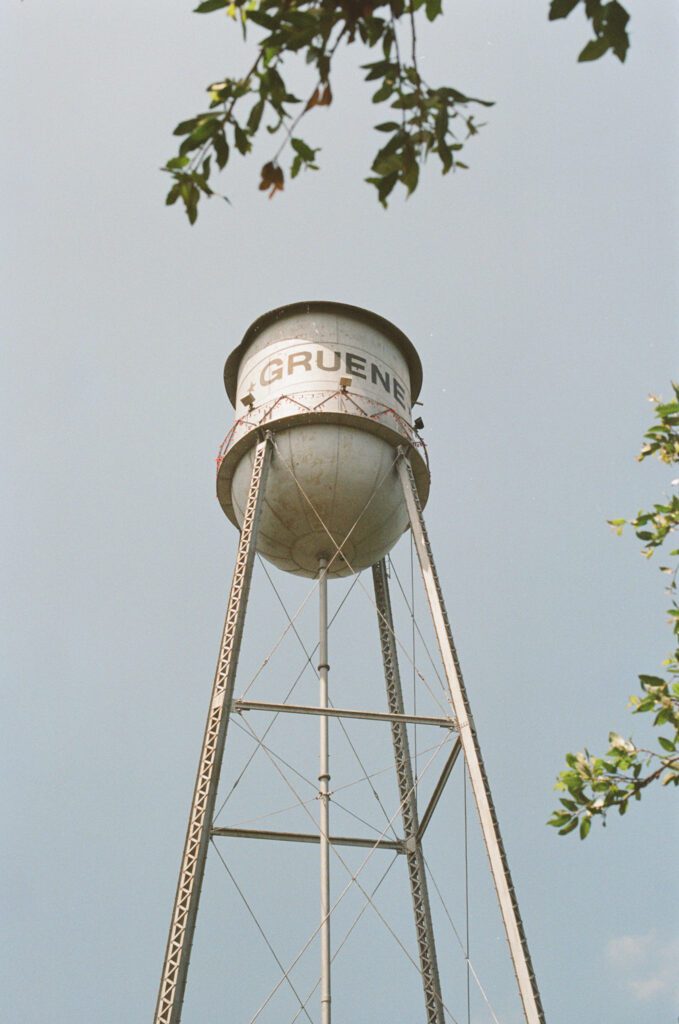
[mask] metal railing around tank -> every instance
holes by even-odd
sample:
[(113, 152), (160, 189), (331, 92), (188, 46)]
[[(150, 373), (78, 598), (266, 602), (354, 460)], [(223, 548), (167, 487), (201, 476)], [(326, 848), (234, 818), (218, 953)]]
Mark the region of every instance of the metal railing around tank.
[[(338, 412), (361, 417), (373, 422), (388, 425), (420, 451), (427, 466), (429, 462), (426, 444), (417, 431), (396, 409), (373, 399), (367, 400), (374, 411), (365, 408), (359, 399), (347, 389), (340, 388), (331, 392), (327, 391), (309, 392), (306, 402), (301, 401), (298, 397), (285, 394), (248, 410), (245, 414), (234, 422), (219, 448), (216, 460), (218, 472), (224, 458), (234, 443), (251, 431), (271, 423), (277, 411), (279, 418), (286, 404), (293, 409), (286, 415), (293, 415), (297, 412), (311, 414), (326, 411)], [(326, 408), (334, 401), (338, 401), (338, 407), (331, 409)], [(319, 401), (309, 401), (309, 397), (322, 396)]]

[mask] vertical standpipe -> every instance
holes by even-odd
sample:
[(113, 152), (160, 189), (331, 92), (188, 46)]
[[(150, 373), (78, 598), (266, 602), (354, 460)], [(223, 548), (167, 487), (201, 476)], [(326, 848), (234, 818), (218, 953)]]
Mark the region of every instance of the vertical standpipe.
[[(331, 988), (330, 915), (330, 893), (329, 788), (329, 771), (328, 714), (320, 714), (319, 760), (320, 892), (321, 985), (321, 1024), (331, 1024)], [(322, 711), (328, 709), (328, 612), (327, 589), (327, 559), (319, 558), (319, 682), (320, 694), (319, 705)]]

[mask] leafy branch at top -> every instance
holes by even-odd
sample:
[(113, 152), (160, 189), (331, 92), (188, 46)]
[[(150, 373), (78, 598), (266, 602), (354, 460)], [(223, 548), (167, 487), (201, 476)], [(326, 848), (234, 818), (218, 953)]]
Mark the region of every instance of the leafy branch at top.
[[(615, 806), (624, 815), (632, 799), (639, 800), (645, 788), (658, 780), (663, 785), (679, 786), (679, 606), (676, 599), (679, 549), (673, 549), (667, 557), (670, 564), (659, 567), (669, 578), (667, 590), (672, 599), (668, 614), (673, 633), (675, 650), (665, 663), (669, 679), (646, 675), (640, 675), (641, 692), (630, 697), (630, 706), (634, 714), (652, 714), (654, 727), (668, 729), (668, 733), (657, 737), (658, 746), (654, 749), (643, 748), (615, 733), (609, 734), (609, 749), (603, 757), (592, 756), (588, 751), (565, 756), (568, 768), (560, 773), (555, 788), (565, 794), (549, 822), (563, 835), (579, 828), (580, 838), (586, 838), (594, 816), (600, 816), (605, 825), (606, 812)], [(673, 384), (674, 400), (665, 404), (654, 397), (656, 422), (646, 433), (638, 461), (654, 456), (667, 465), (679, 463), (679, 387)], [(650, 511), (641, 511), (629, 523), (643, 545), (642, 552), (648, 558), (669, 540), (679, 527), (679, 497), (675, 494), (667, 501), (654, 505)], [(608, 521), (617, 534), (621, 534), (628, 521), (623, 518)]]
[[(290, 177), (304, 170), (316, 170), (318, 150), (294, 134), (301, 120), (316, 107), (330, 106), (333, 98), (331, 83), (333, 60), (340, 44), (350, 45), (358, 39), (369, 49), (380, 48), (382, 58), (364, 65), (366, 81), (379, 83), (372, 102), (389, 104), (395, 114), (394, 120), (377, 126), (390, 137), (375, 158), (368, 181), (376, 187), (379, 200), (386, 206), (387, 197), (398, 183), (410, 194), (417, 187), (420, 165), (432, 153), (438, 156), (444, 173), (463, 165), (456, 155), (479, 127), (469, 109), (472, 104), (491, 106), (450, 87), (433, 88), (425, 82), (417, 68), (415, 14), (421, 10), (430, 21), (441, 15), (440, 0), (391, 0), (389, 4), (365, 0), (251, 0), (205, 0), (196, 9), (199, 14), (222, 10), (239, 20), (244, 32), (253, 26), (260, 31), (255, 62), (242, 78), (228, 77), (209, 86), (210, 108), (178, 125), (174, 133), (182, 138), (178, 153), (164, 167), (173, 179), (166, 203), (183, 202), (190, 221), (195, 222), (201, 197), (215, 194), (211, 184), (212, 167), (225, 168), (234, 150), (247, 156), (263, 124), (270, 135), (280, 134), (282, 142), (261, 170), (260, 189), (272, 196), (283, 189), (286, 181), (281, 157), (288, 146), (291, 151)], [(289, 89), (283, 76), (285, 63), (298, 54), (313, 71), (312, 85), (306, 98), (298, 98)], [(411, 35), (411, 61), (402, 60), (398, 36), (399, 28)]]
[[(286, 177), (283, 162), (286, 150), (291, 158), (288, 173), (292, 179), (303, 170), (318, 170), (317, 149), (298, 136), (297, 127), (313, 108), (332, 105), (331, 73), (338, 48), (360, 41), (367, 49), (379, 49), (380, 58), (363, 65), (366, 80), (377, 85), (371, 101), (389, 106), (391, 119), (375, 126), (388, 137), (375, 156), (367, 181), (375, 187), (379, 201), (386, 207), (389, 195), (399, 184), (409, 196), (417, 187), (422, 166), (429, 157), (437, 158), (443, 174), (467, 167), (458, 156), (468, 139), (479, 132), (473, 108), (492, 106), (492, 102), (472, 97), (448, 85), (433, 87), (423, 77), (417, 60), (417, 19), (435, 20), (442, 15), (442, 0), (203, 0), (195, 10), (201, 14), (221, 12), (240, 24), (245, 39), (250, 28), (258, 33), (255, 58), (246, 74), (213, 82), (208, 88), (208, 108), (177, 125), (174, 134), (181, 139), (178, 153), (162, 167), (173, 179), (166, 200), (169, 206), (181, 200), (191, 224), (196, 220), (201, 198), (220, 194), (213, 189), (213, 175), (226, 167), (235, 151), (246, 157), (263, 130), (281, 140), (261, 170), (259, 188), (271, 197), (284, 189)], [(626, 31), (627, 14), (617, 2), (582, 1), (597, 36), (580, 55), (581, 60), (595, 59), (610, 49), (623, 60), (628, 43)], [(295, 56), (312, 71), (307, 96), (294, 96), (283, 77)], [(550, 19), (566, 17), (581, 0), (554, 0), (550, 9)], [(399, 34), (408, 44), (406, 57)]]

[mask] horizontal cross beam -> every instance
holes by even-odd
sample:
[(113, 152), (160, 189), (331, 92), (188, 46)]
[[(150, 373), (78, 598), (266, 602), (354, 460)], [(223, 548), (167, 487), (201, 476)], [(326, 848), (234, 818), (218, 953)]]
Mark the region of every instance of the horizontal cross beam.
[(438, 717), (385, 713), (365, 710), (334, 708), (323, 708), (311, 706), (251, 701), (236, 700), (233, 704), (233, 711), (240, 712), (249, 710), (312, 715), (317, 716), (322, 715), (330, 717), (404, 723), (435, 726), (451, 729), (456, 729), (455, 719), (447, 717)]
[[(213, 827), (211, 831), (212, 836), (229, 837), (320, 844), (320, 834), (221, 827)], [(404, 842), (399, 840), (394, 841), (381, 838), (373, 839), (358, 837), (330, 836), (329, 841), (331, 845), (356, 847), (373, 849), (378, 848), (390, 850), (400, 853), (404, 852)]]

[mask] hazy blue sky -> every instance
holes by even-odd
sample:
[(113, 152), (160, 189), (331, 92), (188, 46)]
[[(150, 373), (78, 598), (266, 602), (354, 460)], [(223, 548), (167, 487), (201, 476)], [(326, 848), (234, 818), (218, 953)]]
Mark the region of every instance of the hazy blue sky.
[[(626, 701), (639, 672), (656, 672), (670, 647), (661, 577), (630, 538), (616, 540), (605, 523), (667, 493), (672, 473), (633, 460), (651, 413), (648, 392), (666, 393), (676, 364), (677, 264), (677, 10), (671, 0), (630, 3), (633, 43), (627, 63), (575, 64), (588, 32), (581, 16), (549, 26), (546, 3), (457, 2), (420, 43), (430, 79), (497, 101), (467, 155), (470, 171), (442, 179), (432, 167), (415, 196), (383, 212), (363, 179), (376, 144), (369, 125), (383, 119), (354, 70), (367, 57), (356, 47), (338, 66), (333, 107), (310, 115), (305, 138), (321, 148), (322, 173), (302, 177), (271, 203), (256, 190), (258, 158), (234, 164), (225, 185), (234, 206), (214, 201), (191, 230), (178, 208), (166, 211), (160, 164), (173, 152), (171, 129), (201, 105), (203, 85), (248, 63), (235, 26), (191, 14), (188, 2), (40, 5), (14, 0), (2, 8), (3, 231), (3, 517), (4, 845), (2, 879), (6, 936), (0, 1016), (12, 1024), (150, 1021), (236, 542), (214, 496), (214, 455), (232, 419), (221, 378), (224, 359), (257, 314), (286, 301), (324, 297), (364, 305), (390, 318), (412, 337), (424, 362), (423, 412), (433, 475), (428, 521), (550, 1024), (666, 1024), (679, 1014), (675, 795), (658, 791), (582, 844), (545, 827), (564, 750), (603, 746), (609, 729), (630, 730)], [(277, 971), (217, 859), (211, 858), (187, 999), (185, 1023), (247, 1022)], [(337, 964), (337, 1024), (422, 1020), (418, 979), (393, 941), (369, 911)], [(314, 923), (316, 852), (221, 846), (288, 960)], [(358, 587), (337, 623), (332, 677), (337, 704), (381, 699), (372, 613)], [(502, 1024), (521, 1020), (472, 821), (472, 958)], [(432, 840), (431, 862), (461, 920), (459, 775)], [(269, 583), (258, 568), (243, 654), (244, 681), (285, 623)], [(252, 817), (289, 799), (260, 754), (231, 821)], [(437, 904), (451, 1011), (466, 1019), (459, 951)], [(383, 891), (385, 909), (412, 946), (408, 899), (399, 861)], [(258, 692), (279, 693), (305, 659), (291, 641)], [(289, 741), (314, 776), (315, 728), (305, 726)], [(227, 758), (232, 778), (250, 748), (236, 727)], [(261, 1023), (292, 1021), (295, 1003), (288, 991)], [(277, 573), (274, 581), (294, 606), (308, 590)], [(336, 732), (336, 770), (355, 775)], [(493, 1020), (475, 990), (473, 1024)], [(379, 742), (368, 754), (371, 769), (387, 763)], [(408, 587), (408, 538), (397, 561)], [(313, 644), (315, 611), (310, 607), (302, 629)], [(314, 953), (299, 982), (314, 984)], [(334, 608), (348, 587), (331, 587)], [(380, 818), (368, 793), (364, 814)], [(342, 910), (348, 925), (361, 900)]]

